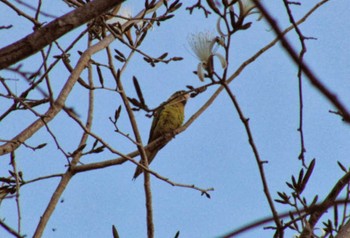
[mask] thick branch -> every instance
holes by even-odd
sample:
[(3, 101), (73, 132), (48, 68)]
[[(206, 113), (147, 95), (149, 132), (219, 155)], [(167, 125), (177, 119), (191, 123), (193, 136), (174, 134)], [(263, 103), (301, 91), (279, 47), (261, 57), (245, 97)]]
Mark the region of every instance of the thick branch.
[(111, 9), (118, 4), (122, 3), (124, 0), (97, 0), (90, 2), (83, 6), (76, 9), (53, 21), (41, 28), (40, 28), (24, 38), (4, 48), (0, 49), (0, 69), (3, 69), (26, 58), (31, 55), (32, 55), (70, 31), (82, 25), (98, 16)]

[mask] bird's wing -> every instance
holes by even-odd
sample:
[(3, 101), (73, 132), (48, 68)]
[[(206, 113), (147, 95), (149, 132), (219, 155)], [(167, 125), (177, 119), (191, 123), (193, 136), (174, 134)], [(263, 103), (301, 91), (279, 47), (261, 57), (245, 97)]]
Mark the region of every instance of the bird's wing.
[(159, 133), (154, 133), (156, 132), (160, 117), (160, 115), (162, 112), (166, 103), (165, 101), (164, 103), (162, 103), (160, 107), (156, 110), (154, 114), (153, 119), (149, 136), (148, 144), (157, 138), (160, 135), (155, 135)]

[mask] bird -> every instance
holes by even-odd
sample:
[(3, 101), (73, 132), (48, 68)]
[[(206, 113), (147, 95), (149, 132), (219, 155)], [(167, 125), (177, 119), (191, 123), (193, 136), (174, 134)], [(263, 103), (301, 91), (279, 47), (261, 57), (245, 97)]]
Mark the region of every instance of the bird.
[[(160, 137), (168, 133), (172, 132), (181, 126), (184, 120), (184, 108), (189, 97), (189, 95), (185, 90), (180, 90), (171, 95), (167, 101), (162, 103), (155, 111), (150, 131), (148, 143), (149, 144)], [(150, 164), (153, 160), (157, 154), (170, 140), (164, 140), (158, 145), (154, 148), (146, 149), (148, 164)], [(138, 166), (134, 174), (133, 179), (134, 181), (143, 171), (142, 166)], [(143, 163), (142, 159), (139, 163)]]

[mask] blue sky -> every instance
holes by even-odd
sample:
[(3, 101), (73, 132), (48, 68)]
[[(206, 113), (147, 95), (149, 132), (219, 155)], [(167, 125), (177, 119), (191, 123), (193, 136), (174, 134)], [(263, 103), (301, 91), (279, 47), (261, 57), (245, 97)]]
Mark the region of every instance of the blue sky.
[[(264, 194), (257, 167), (244, 127), (227, 95), (223, 92), (212, 105), (184, 132), (176, 136), (158, 155), (152, 164), (152, 169), (176, 182), (195, 185), (202, 188), (215, 187), (209, 200), (196, 190), (174, 187), (152, 177), (155, 237), (173, 237), (179, 229), (181, 237), (217, 237), (246, 224), (271, 214)], [(298, 159), (300, 148), (298, 129), (298, 97), (297, 68), (278, 43), (248, 67), (230, 86), (250, 124), (254, 139), (262, 159), (269, 161), (265, 168), (273, 199), (277, 197), (276, 191), (290, 192), (285, 183), (293, 174), (297, 175), (301, 165)], [(47, 226), (44, 237), (111, 237), (111, 226), (116, 225), (121, 237), (146, 237), (145, 201), (142, 178), (131, 181), (136, 165), (129, 163), (122, 165), (76, 175), (69, 184)], [(149, 33), (141, 49), (156, 57), (167, 51), (170, 56), (182, 56), (185, 60), (152, 68), (142, 60), (141, 56), (135, 55), (122, 78), (129, 96), (136, 96), (131, 78), (136, 75), (142, 88), (147, 104), (152, 108), (156, 107), (174, 92), (188, 85), (199, 86), (203, 84), (192, 71), (196, 70), (198, 60), (191, 51), (187, 41), (189, 34), (202, 31), (215, 31), (216, 17), (204, 18), (202, 12), (196, 10), (191, 17), (185, 9), (187, 1), (173, 19), (153, 28)], [(316, 169), (304, 194), (310, 201), (316, 193), (322, 200), (343, 174), (335, 162), (339, 161), (349, 167), (350, 128), (335, 115), (328, 112), (332, 107), (325, 98), (304, 79), (304, 127), (307, 163), (316, 157)], [(349, 41), (350, 17), (348, 13), (350, 2), (346, 0), (330, 1), (316, 11), (301, 27), (305, 36), (318, 38), (306, 41), (308, 50), (305, 59), (321, 80), (334, 91), (345, 105), (349, 105), (350, 46)], [(27, 141), (32, 145), (49, 142), (44, 149), (34, 152), (22, 146), (16, 153), (17, 165), (27, 180), (51, 174), (64, 172), (66, 161), (45, 129), (41, 130)], [(96, 90), (94, 132), (105, 139), (110, 145), (124, 153), (135, 151), (135, 146), (114, 131), (113, 126), (108, 119), (122, 102), (116, 93)], [(249, 17), (254, 23), (249, 30), (240, 32), (233, 37), (229, 69), (231, 74), (247, 59), (274, 38), (273, 32), (264, 20), (256, 21), (257, 15)], [(59, 180), (51, 179), (21, 188), (22, 233), (31, 236)], [(49, 125), (64, 149), (71, 152), (76, 149), (82, 131), (62, 112)], [(2, 25), (14, 24), (15, 29), (0, 32), (0, 48), (30, 33), (32, 26), (23, 24), (17, 15), (0, 3)], [(1, 122), (0, 129), (1, 139), (10, 139), (28, 125), (35, 118), (30, 112), (17, 112)], [(74, 107), (84, 121), (87, 108), (87, 92), (77, 84), (67, 101), (67, 106)], [(214, 91), (213, 87), (191, 100), (186, 104), (186, 118), (190, 118)], [(0, 215), (11, 226), (16, 227), (15, 204), (13, 200), (6, 200), (2, 203)], [(282, 29), (290, 25), (281, 3), (268, 3), (268, 8), (278, 20)], [(69, 76), (65, 69), (58, 68), (51, 73), (52, 83), (57, 93)], [(144, 143), (147, 141), (151, 120), (142, 112), (135, 112)], [(49, 4), (44, 0), (44, 9), (58, 17), (68, 11), (62, 3)], [(317, 1), (312, 0), (292, 8), (298, 18), (306, 13)], [(116, 158), (108, 152), (97, 155), (88, 156), (81, 161), (86, 163)], [(272, 232), (261, 229), (256, 229), (238, 237), (272, 237)], [(123, 109), (118, 126), (126, 133), (133, 133)], [(5, 154), (0, 161), (0, 176), (7, 176), (9, 167), (9, 156)], [(59, 39), (61, 46), (67, 46), (82, 28)], [(24, 63), (24, 67), (29, 70), (38, 65), (38, 56), (33, 56)], [(71, 61), (74, 66), (79, 55), (75, 52), (85, 48), (87, 42), (83, 41), (71, 54)], [(9, 84), (20, 93), (27, 85), (20, 79)], [(125, 2), (136, 13), (143, 7), (137, 0)], [(114, 83), (108, 71), (104, 71), (106, 85), (113, 87)], [(294, 32), (287, 35), (296, 47), (300, 47)], [(0, 112), (6, 111), (8, 104), (1, 97)], [(93, 56), (94, 60), (104, 60), (105, 54), (101, 52)], [(17, 78), (13, 73), (1, 72), (2, 76)], [(278, 211), (283, 212), (289, 208), (277, 204)], [(111, 46), (127, 51), (116, 41)], [(8, 237), (7, 233), (0, 229), (0, 237)], [(88, 148), (95, 141), (90, 138)], [(43, 22), (52, 20), (44, 17)], [(40, 108), (43, 113), (47, 108)]]

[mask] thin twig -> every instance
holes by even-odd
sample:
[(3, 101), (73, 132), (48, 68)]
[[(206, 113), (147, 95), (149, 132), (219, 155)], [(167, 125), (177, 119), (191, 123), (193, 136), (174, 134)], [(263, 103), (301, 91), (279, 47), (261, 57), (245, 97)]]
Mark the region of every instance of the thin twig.
[(287, 13), (288, 14), (290, 23), (292, 24), (299, 38), (299, 41), (301, 45), (301, 49), (299, 55), (298, 75), (298, 81), (299, 103), (299, 126), (298, 130), (300, 135), (300, 140), (301, 146), (300, 153), (298, 157), (302, 162), (304, 166), (306, 168), (304, 155), (306, 151), (305, 146), (303, 130), (303, 94), (302, 73), (302, 69), (301, 65), (303, 61), (306, 51), (305, 38), (295, 21), (294, 17), (289, 6), (290, 2), (286, 0), (283, 0)]
[[(323, 84), (321, 80), (318, 79), (309, 67), (305, 62), (299, 62), (299, 57), (295, 50), (289, 42), (284, 36), (277, 23), (272, 17), (270, 13), (269, 13), (261, 2), (257, 0), (253, 0), (255, 4), (259, 10), (264, 16), (278, 37), (282, 45), (296, 65), (300, 65), (302, 71), (307, 77), (313, 86), (326, 98), (336, 108), (340, 111), (343, 117), (345, 122), (350, 123), (350, 113), (344, 104), (338, 99), (337, 95), (330, 90)], [(320, 6), (329, 1), (330, 0), (323, 0), (316, 5)]]
[(245, 128), (248, 138), (248, 140), (254, 154), (255, 159), (259, 169), (259, 172), (263, 186), (264, 192), (270, 207), (271, 211), (273, 215), (276, 226), (278, 237), (283, 237), (283, 232), (282, 225), (280, 221), (279, 216), (276, 209), (272, 198), (269, 189), (263, 165), (267, 161), (262, 161), (258, 152), (258, 150), (255, 144), (251, 130), (249, 124), (249, 119), (245, 117), (243, 113), (237, 100), (226, 83), (223, 83), (225, 90), (228, 94), (235, 107), (237, 112), (238, 112), (240, 120), (241, 120)]
[(18, 233), (13, 229), (5, 223), (4, 222), (1, 218), (0, 220), (0, 226), (2, 227), (8, 232), (12, 235), (17, 238), (23, 238), (26, 236), (23, 236)]
[(43, 176), (33, 179), (27, 181), (23, 181), (21, 184), (21, 186), (32, 183), (39, 181), (48, 179), (53, 178), (61, 177), (64, 175), (61, 173), (57, 174), (53, 174), (45, 176)]
[(11, 154), (11, 164), (13, 168), (13, 172), (15, 177), (16, 185), (16, 196), (15, 194), (16, 199), (17, 215), (17, 231), (19, 235), (21, 232), (21, 216), (20, 199), (20, 179), (19, 174), (17, 170), (17, 167), (15, 159), (15, 154), (13, 151)]
[(34, 18), (25, 13), (18, 8), (7, 0), (1, 0), (1, 2), (5, 4), (13, 10), (20, 16), (22, 16), (26, 18), (26, 19), (30, 21), (37, 27), (41, 25), (43, 23), (41, 23)]

